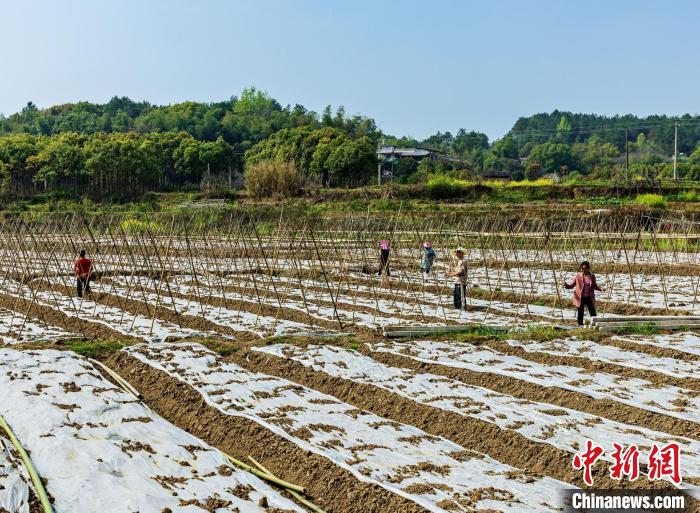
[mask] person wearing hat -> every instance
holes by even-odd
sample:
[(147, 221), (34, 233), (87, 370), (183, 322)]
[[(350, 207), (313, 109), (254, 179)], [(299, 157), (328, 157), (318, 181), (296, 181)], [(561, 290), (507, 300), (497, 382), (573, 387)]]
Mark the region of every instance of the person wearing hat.
[(380, 269), (378, 275), (386, 274), (386, 276), (390, 276), (389, 261), (390, 248), (389, 243), (385, 240), (381, 240), (380, 245)]
[(423, 244), (421, 251), (422, 256), (421, 271), (426, 274), (430, 274), (436, 254), (431, 245), (427, 240)]
[(456, 262), (455, 271), (447, 273), (447, 276), (454, 278), (454, 307), (457, 309), (462, 309), (466, 310), (467, 303), (466, 298), (467, 272), (467, 262), (464, 257), (464, 252), (459, 248), (455, 253)]

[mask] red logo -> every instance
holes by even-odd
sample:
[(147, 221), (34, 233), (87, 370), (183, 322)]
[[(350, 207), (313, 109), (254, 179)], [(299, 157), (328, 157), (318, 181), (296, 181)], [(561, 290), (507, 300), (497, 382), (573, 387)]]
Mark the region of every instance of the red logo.
[(591, 487), (593, 483), (592, 474), (592, 467), (595, 463), (604, 453), (604, 449), (600, 446), (595, 445), (591, 440), (586, 440), (586, 449), (583, 453), (575, 455), (573, 461), (573, 467), (578, 470), (584, 469), (584, 482)]
[(650, 480), (657, 480), (667, 476), (676, 484), (680, 484), (681, 480), (680, 473), (680, 448), (678, 443), (672, 442), (660, 448), (656, 443), (653, 444), (651, 451), (648, 457), (648, 467), (649, 471), (648, 475)]
[(630, 481), (636, 480), (639, 475), (639, 448), (634, 444), (629, 447), (623, 452), (623, 446), (617, 443), (613, 443), (614, 450), (612, 454), (614, 462), (609, 469), (611, 478), (617, 480), (621, 480), (623, 476), (627, 476)]
[[(677, 485), (681, 483), (680, 466), (680, 447), (678, 443), (673, 442), (663, 446), (653, 443), (648, 456), (648, 480), (657, 480), (668, 478)], [(612, 461), (609, 466), (610, 479), (621, 480), (625, 477), (630, 481), (636, 480), (640, 474), (640, 452), (638, 446), (633, 444), (626, 448), (620, 444), (613, 442)], [(574, 455), (572, 464), (574, 469), (583, 471), (583, 480), (588, 487), (593, 485), (592, 467), (605, 453), (604, 448), (587, 439), (585, 450)]]

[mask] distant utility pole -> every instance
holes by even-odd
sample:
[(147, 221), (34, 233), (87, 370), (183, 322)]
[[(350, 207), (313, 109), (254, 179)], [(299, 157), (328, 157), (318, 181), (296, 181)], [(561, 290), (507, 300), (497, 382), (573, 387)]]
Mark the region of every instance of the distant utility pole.
[(629, 158), (628, 137), (628, 131), (626, 128), (625, 133), (625, 151), (626, 155), (625, 166), (627, 179), (629, 179)]
[(673, 175), (674, 181), (678, 179), (677, 169), (678, 151), (678, 124), (676, 121), (674, 128), (674, 148), (673, 171)]
[(377, 178), (378, 182), (378, 186), (381, 186), (382, 176), (382, 158), (380, 154), (381, 147), (384, 143), (384, 139), (380, 142), (378, 139), (378, 173)]

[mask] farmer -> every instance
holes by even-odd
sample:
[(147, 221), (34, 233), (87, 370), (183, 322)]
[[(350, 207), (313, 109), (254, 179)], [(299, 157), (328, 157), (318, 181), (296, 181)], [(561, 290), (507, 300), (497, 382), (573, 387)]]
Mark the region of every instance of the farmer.
[(590, 264), (587, 260), (580, 263), (579, 271), (571, 281), (563, 283), (566, 289), (574, 289), (573, 296), (573, 304), (578, 309), (577, 314), (578, 325), (582, 327), (584, 316), (584, 308), (587, 307), (591, 318), (597, 315), (595, 308), (595, 290), (603, 292), (606, 290), (598, 286), (595, 275), (590, 272)]
[(79, 258), (76, 259), (74, 263), (74, 271), (76, 275), (77, 285), (77, 294), (78, 298), (83, 298), (83, 288), (89, 297), (91, 295), (90, 284), (90, 280), (94, 271), (94, 268), (91, 259), (87, 258), (85, 250), (81, 250)]
[(422, 255), (421, 271), (426, 274), (430, 274), (436, 254), (431, 245), (427, 240), (423, 244), (421, 251)]
[(381, 240), (380, 245), (380, 270), (378, 276), (384, 273), (388, 276), (390, 276), (389, 262), (389, 258), (390, 250), (389, 243), (385, 240)]
[(467, 310), (466, 309), (467, 302), (466, 297), (467, 273), (467, 262), (464, 257), (464, 252), (459, 248), (455, 253), (456, 262), (455, 271), (447, 273), (447, 276), (454, 278), (454, 308)]

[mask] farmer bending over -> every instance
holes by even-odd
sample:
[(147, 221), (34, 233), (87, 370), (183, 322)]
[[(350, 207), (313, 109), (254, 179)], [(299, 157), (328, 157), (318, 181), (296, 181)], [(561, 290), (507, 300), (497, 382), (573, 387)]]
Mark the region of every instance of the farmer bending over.
[(584, 308), (587, 307), (592, 318), (597, 315), (595, 307), (596, 300), (595, 297), (595, 290), (603, 292), (606, 290), (598, 286), (595, 275), (591, 273), (589, 261), (583, 261), (580, 265), (580, 269), (571, 282), (565, 282), (563, 286), (567, 289), (574, 289), (573, 296), (573, 304), (578, 309), (577, 314), (578, 325), (582, 327), (584, 316)]
[(81, 250), (79, 258), (76, 259), (74, 263), (74, 271), (76, 275), (77, 283), (77, 294), (78, 298), (83, 298), (83, 288), (87, 295), (91, 296), (90, 283), (90, 279), (94, 270), (94, 269), (91, 259), (87, 258), (85, 250)]
[(455, 272), (448, 272), (447, 276), (454, 278), (455, 287), (454, 288), (454, 308), (467, 310), (466, 309), (467, 302), (466, 297), (467, 273), (467, 262), (464, 257), (464, 253), (460, 248), (455, 252), (456, 262)]
[(430, 274), (436, 254), (430, 243), (426, 240), (423, 244), (421, 252), (422, 256), (421, 271), (426, 274)]
[(380, 269), (378, 275), (386, 274), (386, 276), (390, 276), (389, 261), (390, 248), (389, 243), (385, 240), (381, 240), (380, 245)]

